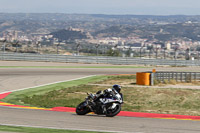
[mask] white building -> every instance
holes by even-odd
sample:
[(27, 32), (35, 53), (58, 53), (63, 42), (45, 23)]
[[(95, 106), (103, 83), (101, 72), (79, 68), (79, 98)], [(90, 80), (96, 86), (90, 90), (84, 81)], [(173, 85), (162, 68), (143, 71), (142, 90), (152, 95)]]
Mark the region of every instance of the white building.
[(166, 49), (169, 50), (171, 49), (171, 44), (170, 43), (166, 43), (165, 46)]

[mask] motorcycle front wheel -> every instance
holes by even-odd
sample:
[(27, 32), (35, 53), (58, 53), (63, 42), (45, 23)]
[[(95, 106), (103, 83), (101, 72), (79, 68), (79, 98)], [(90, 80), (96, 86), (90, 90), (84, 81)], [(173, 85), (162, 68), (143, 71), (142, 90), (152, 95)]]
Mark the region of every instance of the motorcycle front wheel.
[(90, 109), (86, 106), (86, 102), (83, 102), (79, 104), (76, 108), (76, 114), (79, 115), (84, 115), (90, 112)]
[(108, 109), (106, 112), (106, 116), (109, 117), (113, 117), (117, 115), (121, 110), (121, 104), (117, 104), (115, 108), (112, 109)]

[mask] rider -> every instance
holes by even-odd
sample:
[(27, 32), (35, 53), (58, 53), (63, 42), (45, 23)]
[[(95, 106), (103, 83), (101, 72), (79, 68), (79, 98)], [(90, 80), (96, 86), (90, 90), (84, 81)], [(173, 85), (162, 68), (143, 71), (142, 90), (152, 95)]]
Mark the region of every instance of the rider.
[(121, 88), (121, 86), (119, 85), (115, 85), (117, 84), (113, 85), (112, 89), (110, 88), (107, 89), (103, 91), (99, 91), (96, 93), (96, 97), (95, 101), (99, 101), (103, 104), (110, 103), (108, 102), (114, 101), (118, 101), (122, 103), (123, 101), (123, 96), (121, 92), (120, 94)]

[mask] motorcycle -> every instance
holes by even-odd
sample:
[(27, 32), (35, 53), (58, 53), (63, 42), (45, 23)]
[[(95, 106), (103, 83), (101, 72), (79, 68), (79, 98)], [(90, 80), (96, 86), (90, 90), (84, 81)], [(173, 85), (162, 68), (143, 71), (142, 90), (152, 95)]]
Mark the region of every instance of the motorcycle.
[[(88, 96), (85, 99), (85, 101), (80, 103), (76, 108), (76, 114), (79, 115), (86, 115), (88, 113), (93, 112), (98, 115), (106, 115), (108, 117), (113, 117), (117, 115), (121, 110), (121, 105), (123, 102), (123, 100), (122, 99), (118, 100), (120, 99), (109, 99), (109, 98), (107, 99), (99, 98), (99, 100), (96, 100), (96, 95), (94, 94), (89, 94), (87, 93)], [(102, 104), (102, 100), (104, 100), (104, 101)]]

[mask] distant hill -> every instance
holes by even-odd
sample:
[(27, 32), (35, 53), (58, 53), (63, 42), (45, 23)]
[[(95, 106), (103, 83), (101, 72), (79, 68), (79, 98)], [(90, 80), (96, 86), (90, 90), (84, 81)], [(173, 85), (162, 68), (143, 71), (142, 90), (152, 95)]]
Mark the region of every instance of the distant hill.
[(95, 14), (75, 14), (55, 13), (0, 13), (0, 21), (22, 21), (26, 20), (35, 21), (51, 21), (55, 22), (62, 21), (91, 21), (89, 22), (96, 21), (100, 21), (102, 22), (107, 21), (114, 20), (116, 21), (113, 23), (118, 23), (122, 24), (122, 23), (126, 24), (130, 22), (128, 21), (140, 21), (139, 23), (147, 22), (151, 21), (162, 22), (169, 22), (169, 23), (173, 22), (177, 22), (181, 23), (187, 21), (196, 21), (200, 22), (200, 15), (171, 15), (167, 16), (149, 15), (115, 15)]
[[(193, 15), (189, 16), (185, 15), (159, 16), (147, 15), (115, 15), (93, 14), (75, 14), (53, 13), (0, 13), (0, 36), (7, 34), (12, 34), (16, 31), (18, 34), (18, 36), (27, 36), (32, 40), (32, 36), (41, 35), (45, 35), (50, 34), (59, 39), (60, 40), (65, 40), (84, 39), (90, 37), (90, 33), (93, 38), (110, 37), (125, 37), (123, 38), (131, 37), (135, 37), (144, 38), (150, 40), (154, 38), (160, 41), (167, 41), (179, 38), (180, 39), (184, 39), (196, 41), (200, 41), (200, 15), (195, 16)], [(70, 27), (74, 27), (78, 29), (82, 29), (84, 32), (76, 30), (65, 30)], [(62, 30), (57, 31), (59, 29), (66, 29)]]
[(100, 37), (125, 37), (138, 36), (141, 38), (142, 38), (152, 39), (153, 35), (154, 37), (154, 38), (159, 40), (162, 41), (166, 41), (171, 40), (175, 38), (191, 39), (196, 41), (200, 41), (200, 23), (177, 23), (173, 24), (166, 24), (162, 25), (156, 24), (135, 26), (127, 25), (113, 26), (106, 28), (102, 30), (96, 31), (97, 32), (93, 33), (93, 36)]
[(86, 34), (87, 33), (85, 33), (81, 31), (75, 31), (70, 29), (66, 30), (67, 29), (63, 29), (55, 32), (50, 33), (51, 36), (52, 34), (54, 38), (58, 38), (58, 39), (63, 41), (64, 40), (68, 40), (83, 39), (87, 39), (88, 38)]
[(101, 30), (96, 32), (93, 34), (94, 36), (105, 37), (126, 37), (135, 32), (136, 28), (132, 26), (125, 26), (119, 25), (121, 26), (112, 26), (106, 29)]

